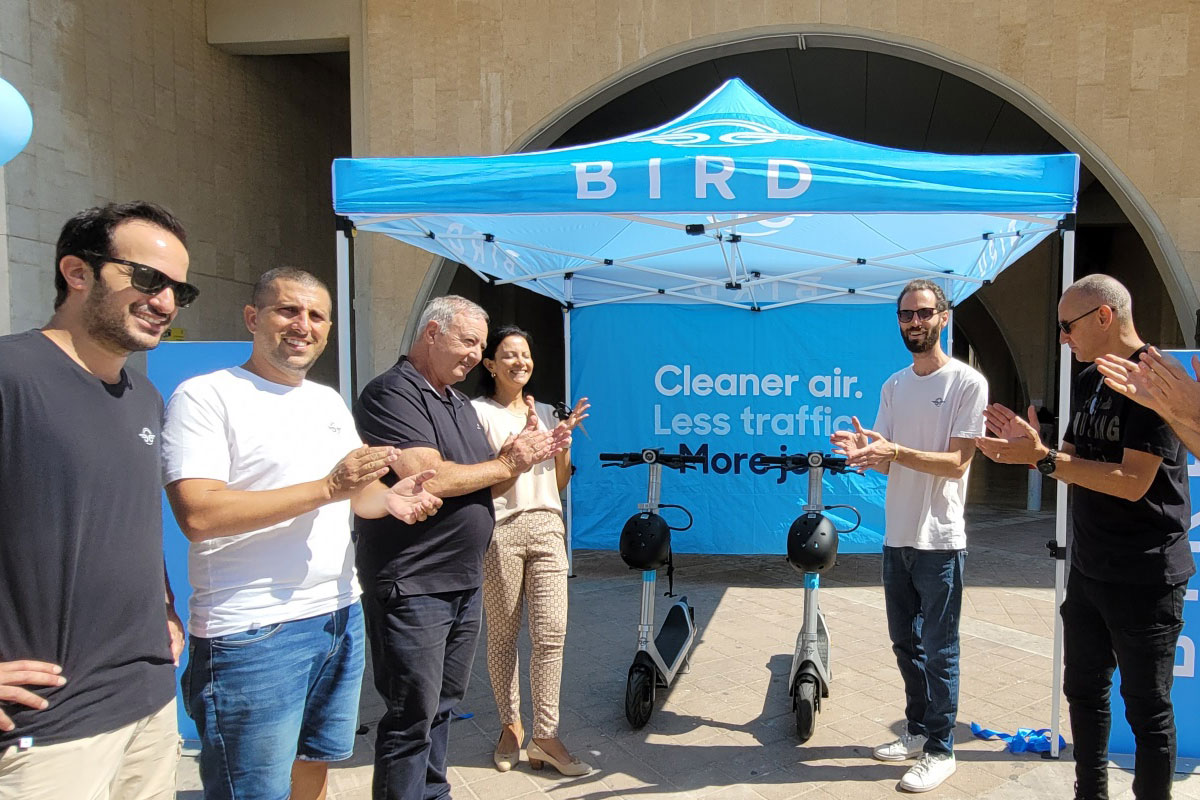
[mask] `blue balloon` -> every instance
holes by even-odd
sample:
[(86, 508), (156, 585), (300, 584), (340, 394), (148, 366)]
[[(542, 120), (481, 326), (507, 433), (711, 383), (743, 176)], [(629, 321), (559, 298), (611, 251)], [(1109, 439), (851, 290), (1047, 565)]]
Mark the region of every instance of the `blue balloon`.
[(33, 125), (32, 113), (30, 107), (18, 90), (0, 77), (0, 167), (22, 151), (31, 137)]

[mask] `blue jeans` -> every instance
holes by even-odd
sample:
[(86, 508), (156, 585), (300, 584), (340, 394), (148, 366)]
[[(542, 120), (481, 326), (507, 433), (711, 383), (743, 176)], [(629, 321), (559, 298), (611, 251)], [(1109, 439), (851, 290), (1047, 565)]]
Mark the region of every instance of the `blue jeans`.
[(1176, 756), (1176, 733), (1171, 696), (1177, 643), (1182, 629), (1185, 586), (1117, 584), (1093, 580), (1072, 568), (1066, 597), (1060, 609), (1064, 625), (1064, 692), (1068, 700), (1076, 773), (1076, 797), (1085, 800), (1107, 800), (1107, 754), (1111, 716), (1109, 700), (1114, 668), (1119, 666), (1127, 719), (1135, 739), (1134, 798), (1164, 800), (1170, 797)]
[(373, 790), (374, 800), (434, 800), (451, 797), (446, 775), (449, 726), (452, 710), (465, 696), (481, 627), (481, 592), (479, 588), (422, 595), (400, 595), (393, 581), (382, 581), (363, 593), (370, 641), (375, 685), (387, 707), (377, 730)]
[(882, 575), (889, 632), (903, 681), (906, 699), (907, 732), (926, 736), (925, 752), (952, 753), (959, 691), (959, 628), (966, 550), (920, 550), (913, 548), (884, 546), (883, 550)]
[(216, 638), (190, 637), (189, 663), (181, 681), (187, 714), (196, 722), (201, 739), (200, 771), (206, 800), (287, 800), (291, 792), (291, 771), (294, 760), (337, 761), (349, 758), (353, 751), (365, 654), (362, 606), (357, 603), (337, 611), (305, 619), (272, 624)]

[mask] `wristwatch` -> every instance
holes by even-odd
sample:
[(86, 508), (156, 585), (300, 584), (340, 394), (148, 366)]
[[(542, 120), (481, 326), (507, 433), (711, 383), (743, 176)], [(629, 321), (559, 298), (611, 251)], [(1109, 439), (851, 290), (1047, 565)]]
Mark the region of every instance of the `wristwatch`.
[(1058, 453), (1057, 449), (1051, 448), (1045, 457), (1036, 462), (1036, 466), (1039, 472), (1044, 475), (1050, 475), (1054, 473), (1056, 468), (1056, 461)]

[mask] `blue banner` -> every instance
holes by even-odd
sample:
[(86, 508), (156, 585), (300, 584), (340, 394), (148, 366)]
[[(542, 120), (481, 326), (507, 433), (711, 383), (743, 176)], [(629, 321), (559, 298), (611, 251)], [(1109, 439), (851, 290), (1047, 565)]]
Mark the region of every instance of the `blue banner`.
[[(901, 341), (892, 304), (866, 306), (803, 305), (759, 314), (712, 307), (612, 305), (572, 310), (571, 367), (573, 395), (590, 399), (593, 415), (586, 421), (587, 434), (576, 432), (572, 456), (578, 470), (573, 483), (573, 545), (578, 548), (616, 549), (622, 524), (646, 498), (647, 468), (602, 468), (597, 454), (653, 447), (704, 455), (703, 467), (683, 474), (663, 469), (662, 502), (684, 505), (696, 517), (693, 528), (672, 538), (676, 552), (754, 554), (786, 552), (786, 532), (806, 501), (808, 477), (762, 468), (755, 456), (830, 450), (829, 435), (838, 428), (849, 428), (852, 414), (868, 427), (874, 423), (882, 381), (912, 360)], [(862, 513), (862, 527), (841, 537), (841, 552), (879, 552), (883, 541), (885, 477), (878, 473), (826, 475), (823, 502), (851, 504)], [(829, 513), (842, 529), (852, 525), (855, 515), (839, 509)], [(674, 526), (687, 519), (677, 510), (667, 509), (662, 514)]]
[[(1200, 634), (1200, 579), (1192, 577), (1187, 588), (1184, 605), (1184, 629), (1177, 646), (1172, 695), (1177, 729), (1178, 772), (1193, 772), (1200, 766), (1200, 714), (1195, 713), (1200, 706), (1200, 681), (1197, 677), (1196, 662), (1196, 639)], [(1135, 744), (1133, 735), (1125, 719), (1125, 706), (1120, 693), (1119, 671), (1114, 677), (1111, 699), (1112, 726), (1110, 736), (1110, 758), (1121, 766), (1132, 767)], [(1188, 471), (1192, 504), (1191, 529), (1188, 533), (1193, 556), (1200, 552), (1200, 512), (1197, 501), (1200, 496), (1200, 465), (1194, 455), (1188, 455)], [(1168, 351), (1183, 363), (1188, 372), (1192, 373), (1191, 358), (1200, 354), (1197, 350)]]
[[(167, 402), (178, 385), (189, 378), (217, 370), (246, 363), (250, 355), (252, 342), (164, 342), (148, 353), (148, 376)], [(174, 593), (176, 610), (186, 626), (188, 619), (188, 602), (191, 592), (187, 568), (188, 540), (179, 527), (164, 492), (162, 499), (162, 512), (165, 561), (169, 580)], [(199, 740), (196, 726), (184, 709), (184, 702), (177, 684), (179, 734), (186, 740)], [(187, 665), (188, 655), (186, 648), (177, 669), (177, 677), (181, 676)]]

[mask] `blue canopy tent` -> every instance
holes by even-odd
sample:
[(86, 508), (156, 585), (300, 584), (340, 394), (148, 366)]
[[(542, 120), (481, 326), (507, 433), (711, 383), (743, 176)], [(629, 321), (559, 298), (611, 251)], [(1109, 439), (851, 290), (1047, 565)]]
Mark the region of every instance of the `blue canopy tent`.
[[(799, 125), (780, 114), (739, 79), (727, 82), (683, 116), (650, 130), (602, 142), (556, 150), (480, 157), (337, 159), (333, 165), (334, 208), (361, 230), (377, 231), (458, 262), (494, 284), (517, 283), (561, 303), (569, 361), (572, 357), (571, 315), (588, 307), (630, 303), (677, 307), (728, 307), (729, 313), (774, 311), (791, 307), (893, 303), (902, 285), (917, 277), (938, 280), (953, 303), (963, 300), (1053, 232), (1063, 234), (1063, 286), (1073, 281), (1073, 234), (1079, 163), (1077, 155), (966, 156), (904, 151), (848, 140)], [(344, 237), (339, 247), (339, 317), (347, 325), (349, 263)], [(349, 330), (339, 337), (344, 391), (348, 391)], [(1068, 406), (1069, 358), (1061, 358), (1060, 410)], [(1059, 492), (1057, 539), (1065, 543), (1065, 492)], [(1057, 601), (1061, 601), (1064, 569), (1057, 561)], [(1056, 674), (1053, 725), (1058, 719)]]

